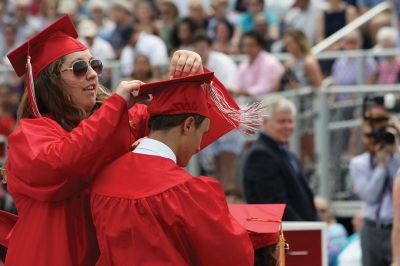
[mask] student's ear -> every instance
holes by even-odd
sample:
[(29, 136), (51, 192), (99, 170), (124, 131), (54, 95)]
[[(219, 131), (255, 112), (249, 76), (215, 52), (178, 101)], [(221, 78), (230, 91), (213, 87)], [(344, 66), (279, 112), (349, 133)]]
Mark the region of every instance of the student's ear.
[(182, 132), (185, 136), (186, 135), (192, 131), (195, 127), (195, 118), (191, 116), (187, 118), (186, 118), (182, 126)]

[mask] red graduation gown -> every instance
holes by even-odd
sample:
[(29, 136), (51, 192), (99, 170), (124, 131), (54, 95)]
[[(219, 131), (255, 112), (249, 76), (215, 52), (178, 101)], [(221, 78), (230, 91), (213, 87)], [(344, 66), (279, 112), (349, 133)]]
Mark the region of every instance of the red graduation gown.
[(164, 265), (201, 265), (208, 266), (217, 265), (221, 266), (228, 265), (253, 265), (253, 248), (247, 233), (229, 213), (222, 188), (217, 180), (206, 177), (195, 178), (182, 168), (176, 165), (172, 160), (160, 157), (129, 152), (103, 169), (92, 185), (91, 192), (91, 206), (92, 214), (100, 249), (100, 258), (96, 266), (141, 265), (157, 266)]
[[(7, 174), (8, 188), (15, 202), (19, 214), (19, 218), (12, 232), (6, 260), (6, 265), (28, 266), (26, 265), (61, 266), (94, 265), (98, 257), (98, 248), (91, 219), (87, 187), (97, 171), (105, 165), (128, 151), (131, 146), (132, 140), (130, 132), (126, 102), (118, 95), (113, 95), (103, 103), (99, 109), (87, 119), (83, 120), (77, 127), (70, 132), (65, 131), (60, 125), (50, 118), (22, 119), (9, 138), (9, 146), (7, 168)], [(144, 107), (137, 105), (134, 109), (141, 113)], [(132, 109), (131, 114), (136, 113)]]

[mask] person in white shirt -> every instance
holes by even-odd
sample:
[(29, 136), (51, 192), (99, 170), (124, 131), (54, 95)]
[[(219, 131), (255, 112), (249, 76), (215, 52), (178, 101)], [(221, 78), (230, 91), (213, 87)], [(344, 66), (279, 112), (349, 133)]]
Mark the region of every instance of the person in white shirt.
[(129, 76), (133, 71), (133, 64), (134, 58), (136, 53), (142, 54), (147, 56), (150, 60), (151, 65), (159, 67), (167, 66), (169, 59), (166, 45), (160, 37), (133, 29), (129, 42), (122, 50), (120, 59), (122, 75), (125, 76)]

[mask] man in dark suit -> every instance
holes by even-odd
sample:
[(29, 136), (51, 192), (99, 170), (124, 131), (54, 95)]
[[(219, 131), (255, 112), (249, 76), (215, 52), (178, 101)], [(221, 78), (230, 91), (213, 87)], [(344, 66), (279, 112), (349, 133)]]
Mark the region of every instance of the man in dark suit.
[(268, 106), (270, 113), (264, 120), (261, 133), (253, 145), (246, 160), (244, 167), (244, 182), (245, 194), (247, 202), (251, 204), (278, 203), (283, 203), (287, 204), (283, 219), (285, 221), (313, 221), (317, 220), (317, 215), (313, 200), (313, 194), (306, 181), (299, 163), (292, 153), (289, 152), (286, 147), (294, 130), (294, 123), (293, 119), (296, 111), (294, 104), (290, 101), (280, 96), (272, 96), (264, 103)]

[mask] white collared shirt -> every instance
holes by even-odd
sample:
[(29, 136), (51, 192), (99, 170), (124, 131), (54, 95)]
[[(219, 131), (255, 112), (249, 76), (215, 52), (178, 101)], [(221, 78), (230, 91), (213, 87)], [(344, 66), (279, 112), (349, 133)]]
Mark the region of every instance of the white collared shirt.
[(170, 159), (174, 161), (176, 163), (177, 161), (176, 156), (169, 146), (157, 140), (149, 138), (145, 138), (141, 140), (139, 145), (131, 152), (136, 153), (150, 155), (158, 156)]

